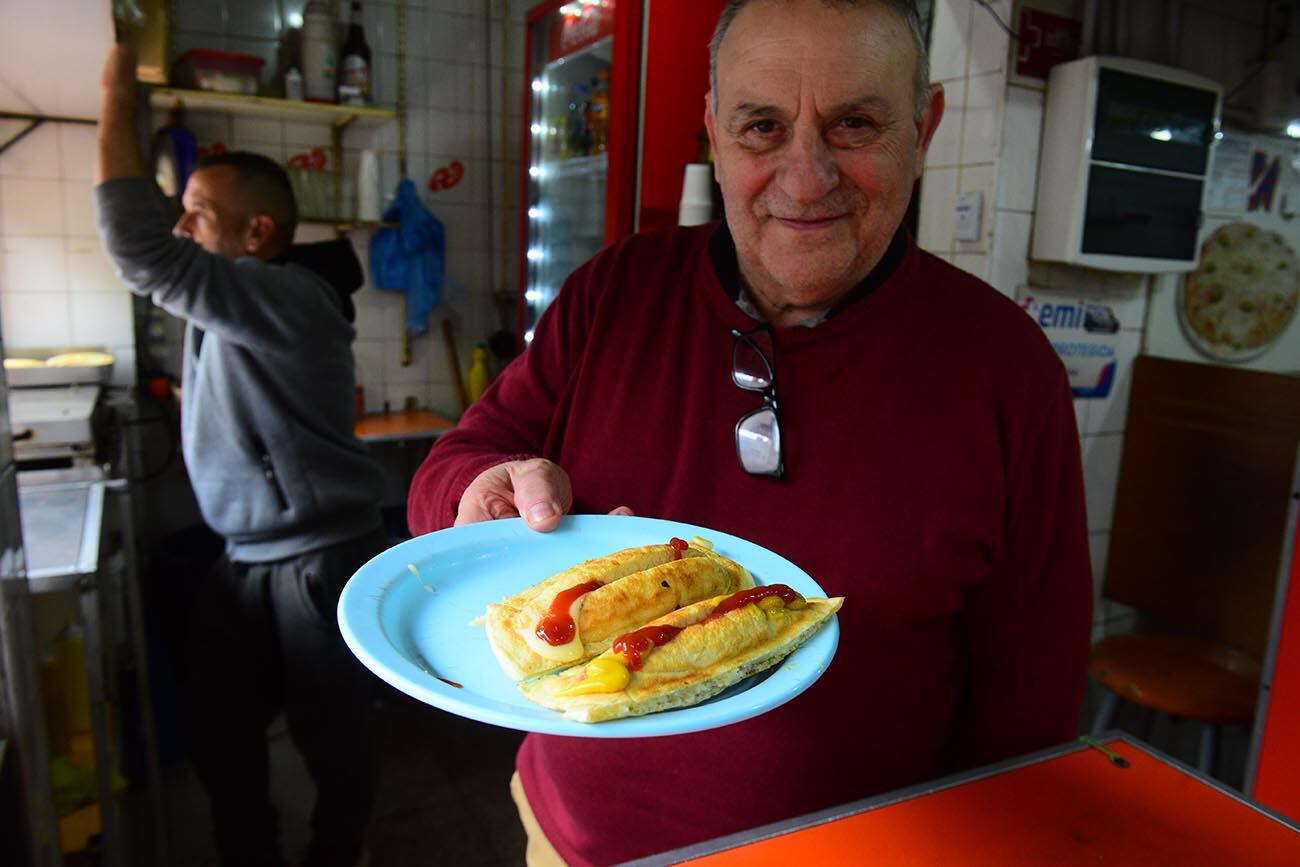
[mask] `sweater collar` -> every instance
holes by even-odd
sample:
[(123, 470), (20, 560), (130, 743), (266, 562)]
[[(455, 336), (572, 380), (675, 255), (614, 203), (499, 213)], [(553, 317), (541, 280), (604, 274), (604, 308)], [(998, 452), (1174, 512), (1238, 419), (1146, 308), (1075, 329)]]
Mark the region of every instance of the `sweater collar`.
[[(708, 252), (717, 279), (728, 296), (744, 312), (755, 320), (763, 320), (747, 292), (743, 291), (734, 241), (725, 220), (719, 223), (709, 238)], [(907, 245), (907, 231), (901, 225), (895, 233), (883, 257), (867, 276), (838, 302), (822, 314), (800, 323), (803, 327), (814, 327), (840, 313), (870, 293), (892, 275), (904, 257)]]

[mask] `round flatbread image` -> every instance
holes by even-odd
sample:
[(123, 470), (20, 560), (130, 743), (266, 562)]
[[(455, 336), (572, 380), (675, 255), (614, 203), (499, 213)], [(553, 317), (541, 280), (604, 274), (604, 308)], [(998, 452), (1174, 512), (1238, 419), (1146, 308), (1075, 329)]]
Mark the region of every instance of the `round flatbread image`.
[(1202, 243), (1199, 267), (1186, 276), (1179, 300), (1180, 319), (1191, 342), (1206, 355), (1219, 360), (1242, 361), (1262, 354), (1288, 326), (1295, 314), (1300, 292), (1300, 264), (1295, 251), (1280, 234), (1246, 223), (1230, 223), (1219, 228)]

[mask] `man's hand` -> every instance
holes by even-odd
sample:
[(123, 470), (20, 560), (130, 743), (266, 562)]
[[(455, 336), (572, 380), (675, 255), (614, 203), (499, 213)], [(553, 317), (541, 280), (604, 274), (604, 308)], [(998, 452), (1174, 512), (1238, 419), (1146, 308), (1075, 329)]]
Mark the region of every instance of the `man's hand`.
[[(505, 462), (482, 472), (466, 489), (460, 501), (455, 526), (500, 518), (521, 517), (530, 528), (540, 531), (550, 531), (558, 525), (560, 519), (572, 506), (572, 489), (568, 474), (558, 465), (548, 460), (538, 459)], [(632, 515), (631, 509), (620, 507), (610, 513), (620, 515)]]

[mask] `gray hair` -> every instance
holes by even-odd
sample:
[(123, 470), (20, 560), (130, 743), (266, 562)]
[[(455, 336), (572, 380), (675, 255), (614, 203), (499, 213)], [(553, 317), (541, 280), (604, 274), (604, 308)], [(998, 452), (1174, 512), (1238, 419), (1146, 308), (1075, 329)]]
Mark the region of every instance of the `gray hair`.
[[(858, 8), (875, 3), (881, 3), (891, 8), (906, 21), (917, 53), (917, 64), (914, 87), (914, 116), (919, 119), (925, 107), (929, 86), (929, 57), (916, 0), (820, 0), (826, 7)], [(717, 58), (724, 36), (739, 12), (754, 0), (727, 0), (721, 13), (709, 45), (710, 67), (711, 109), (716, 114), (717, 109)]]

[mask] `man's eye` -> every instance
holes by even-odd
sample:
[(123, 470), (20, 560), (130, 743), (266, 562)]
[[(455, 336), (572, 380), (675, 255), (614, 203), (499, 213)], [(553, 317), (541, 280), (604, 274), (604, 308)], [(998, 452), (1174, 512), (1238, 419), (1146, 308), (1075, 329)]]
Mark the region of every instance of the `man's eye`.
[(768, 135), (778, 130), (778, 123), (773, 120), (760, 120), (753, 123), (748, 127), (747, 131), (756, 133), (760, 135)]
[(833, 126), (828, 134), (831, 142), (844, 146), (853, 146), (864, 145), (876, 140), (880, 133), (880, 126), (870, 118), (862, 116), (847, 116), (842, 118)]

